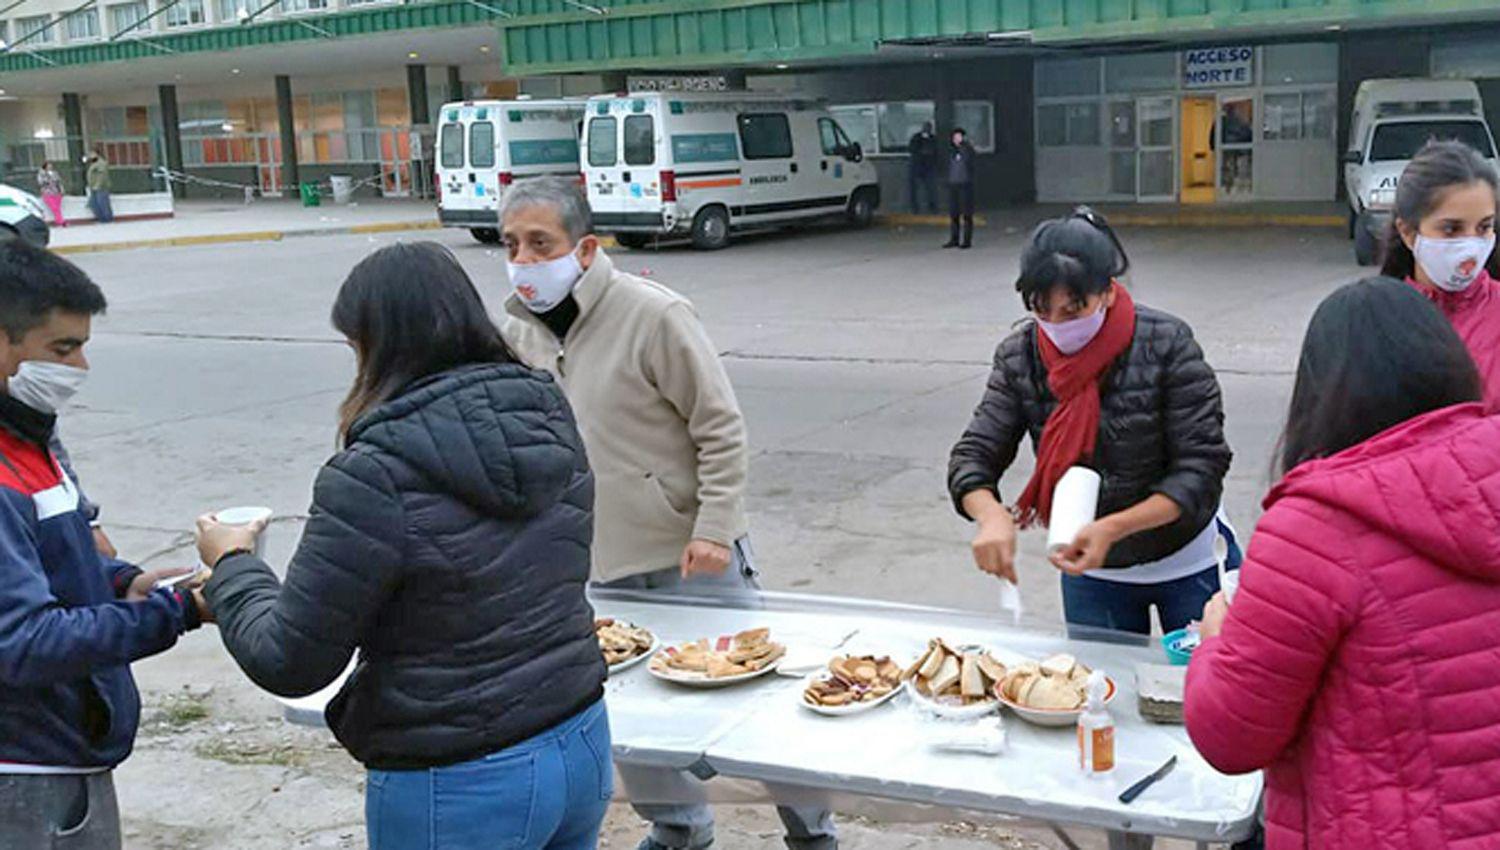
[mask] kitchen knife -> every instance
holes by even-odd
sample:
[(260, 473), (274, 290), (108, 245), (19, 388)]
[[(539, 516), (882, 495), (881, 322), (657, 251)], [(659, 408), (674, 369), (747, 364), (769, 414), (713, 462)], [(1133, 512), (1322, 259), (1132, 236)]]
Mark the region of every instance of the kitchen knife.
[(1123, 804), (1130, 804), (1153, 784), (1170, 774), (1177, 764), (1177, 757), (1173, 755), (1160, 769), (1133, 785), (1121, 794), (1118, 799)]

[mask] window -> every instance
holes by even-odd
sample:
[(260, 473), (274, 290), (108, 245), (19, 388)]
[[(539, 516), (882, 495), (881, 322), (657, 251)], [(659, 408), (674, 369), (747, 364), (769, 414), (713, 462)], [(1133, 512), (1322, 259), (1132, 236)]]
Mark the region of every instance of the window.
[(853, 144), (837, 123), (831, 119), (821, 118), (819, 124), (820, 139), (823, 154), (829, 156), (847, 156), (852, 154)]
[(879, 153), (879, 139), (877, 127), (877, 109), (874, 104), (868, 105), (841, 105), (831, 106), (829, 111), (836, 119), (841, 128), (868, 153)]
[(1096, 58), (1042, 61), (1035, 63), (1036, 93), (1037, 97), (1064, 97), (1094, 95), (1100, 93), (1100, 79), (1101, 71), (1100, 60)]
[(329, 4), (327, 0), (281, 0), (279, 9), (283, 13), (294, 13), (326, 10)]
[(1487, 158), (1494, 157), (1494, 152), (1484, 124), (1479, 121), (1419, 121), (1407, 123), (1389, 123), (1376, 126), (1371, 144), (1369, 160), (1373, 162), (1407, 160), (1412, 158), (1421, 147), (1431, 140), (1457, 140), (1465, 143)]
[(9, 26), (7, 21), (0, 20), (0, 42), (9, 43)]
[(55, 27), (48, 29), (51, 19), (49, 15), (36, 16), (17, 19), (16, 24), (17, 43), (24, 42), (28, 44), (41, 44), (52, 43), (55, 38)]
[(91, 8), (86, 10), (76, 11), (67, 17), (65, 22), (67, 38), (70, 42), (97, 39), (101, 35), (99, 18), (97, 9)]
[(1334, 129), (1334, 96), (1332, 90), (1312, 90), (1314, 91), (1266, 93), (1263, 103), (1264, 113), (1262, 131), (1263, 139), (1267, 141), (1326, 140), (1332, 137)]
[(624, 156), (626, 165), (652, 165), (655, 161), (654, 118), (650, 115), (632, 115), (624, 119)]
[(954, 125), (965, 129), (969, 140), (979, 153), (993, 153), (995, 149), (995, 138), (993, 112), (993, 104), (988, 101), (955, 101), (954, 106)]
[(793, 156), (793, 145), (787, 115), (780, 113), (744, 114), (739, 117), (741, 144), (745, 158), (751, 160), (789, 158)]
[[(237, 22), (242, 11), (246, 16), (255, 10), (252, 6), (252, 0), (217, 0), (218, 19), (221, 24), (229, 24)], [(255, 4), (257, 8), (264, 4)]]
[(1044, 104), (1038, 107), (1037, 113), (1039, 145), (1046, 147), (1083, 146), (1098, 146), (1100, 142), (1100, 119), (1099, 104), (1098, 103)]
[(1334, 92), (1330, 89), (1304, 92), (1302, 96), (1303, 124), (1304, 137), (1311, 139), (1333, 139), (1336, 122), (1336, 108)]
[(911, 137), (920, 131), (925, 123), (935, 122), (935, 104), (930, 101), (909, 101), (905, 102), (882, 103), (878, 105), (879, 150), (884, 153), (907, 153)]
[(1177, 53), (1128, 54), (1106, 57), (1104, 70), (1105, 90), (1111, 92), (1171, 91), (1177, 89)]
[(456, 169), (464, 167), (464, 142), (462, 125), (454, 123), (443, 125), (440, 136), (440, 163), (443, 168), (450, 169)]
[[(1334, 83), (1338, 82), (1338, 46), (1330, 43), (1295, 43), (1289, 44), (1268, 45), (1262, 49), (1263, 85), (1272, 86), (1291, 84)], [(1435, 45), (1433, 49), (1433, 60), (1436, 65), (1439, 48)]]
[[(203, 0), (180, 0), (176, 4), (169, 7), (163, 14), (167, 28), (175, 28), (202, 25), (206, 22)], [(163, 0), (163, 5), (172, 2), (172, 0)]]
[(477, 121), (470, 125), (469, 138), (470, 166), (474, 168), (493, 168), (496, 162), (495, 153), (495, 125), (488, 121)]
[(609, 167), (617, 164), (618, 156), (617, 121), (611, 117), (596, 117), (589, 123), (588, 136), (588, 157), (590, 165), (596, 167)]
[(149, 9), (147, 3), (142, 0), (108, 7), (111, 35), (117, 35), (125, 31), (140, 32), (146, 29), (144, 25), (136, 26), (149, 15)]

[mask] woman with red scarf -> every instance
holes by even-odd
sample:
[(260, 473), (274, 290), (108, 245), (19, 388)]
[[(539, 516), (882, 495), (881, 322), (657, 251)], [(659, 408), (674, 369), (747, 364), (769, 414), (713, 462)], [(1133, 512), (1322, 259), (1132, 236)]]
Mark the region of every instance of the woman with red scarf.
[[(1035, 231), (1023, 255), (1017, 289), (1035, 319), (1000, 343), (984, 397), (951, 454), (948, 483), (957, 510), (979, 524), (972, 548), (979, 569), (1014, 582), (1017, 529), (1049, 522), (1055, 484), (1071, 466), (1087, 466), (1101, 475), (1097, 518), (1050, 560), (1062, 572), (1065, 616), (1071, 626), (1150, 634), (1150, 608), (1156, 608), (1164, 630), (1175, 630), (1195, 619), (1218, 588), (1213, 539), (1228, 528), (1217, 521), (1223, 479), (1232, 457), (1224, 436), (1220, 387), (1187, 325), (1178, 318), (1137, 304), (1119, 282), (1129, 263), (1115, 235), (1101, 217), (1084, 207), (1072, 216), (1045, 222)], [(1037, 454), (1035, 472), (1009, 508), (998, 491), (998, 480), (1014, 460), (1022, 438), (1029, 435)]]
[(1405, 281), (1436, 305), (1457, 332), (1478, 367), (1486, 403), (1492, 411), (1500, 407), (1500, 278), (1500, 257), (1496, 253), (1497, 178), (1493, 169), (1475, 150), (1458, 141), (1442, 141), (1427, 144), (1407, 166), (1399, 182), (1382, 271), (1385, 276)]

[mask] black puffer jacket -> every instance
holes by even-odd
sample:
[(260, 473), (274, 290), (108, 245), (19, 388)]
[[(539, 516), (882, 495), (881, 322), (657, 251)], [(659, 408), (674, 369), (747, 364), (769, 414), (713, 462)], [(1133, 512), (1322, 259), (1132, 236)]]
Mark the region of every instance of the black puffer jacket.
[(469, 366), (426, 379), (355, 422), (348, 446), (318, 473), (308, 523), (282, 587), (264, 562), (244, 554), (222, 562), (205, 590), (227, 648), (254, 682), (275, 694), (309, 695), (334, 680), (358, 648), (360, 664), (326, 712), (337, 739), (368, 768), (417, 769), (466, 761), (499, 750), (546, 730), (600, 700), (606, 670), (593, 630), (593, 612), (584, 594), (591, 560), (593, 481), (570, 408), (550, 376), (514, 365)]
[[(1168, 496), (1183, 510), (1175, 523), (1120, 540), (1108, 553), (1107, 567), (1124, 567), (1159, 560), (1186, 545), (1215, 515), (1232, 455), (1224, 436), (1220, 386), (1186, 323), (1160, 311), (1138, 306), (1134, 341), (1102, 379), (1100, 428), (1092, 465), (1102, 476), (1099, 517), (1128, 508), (1156, 493)], [(1023, 435), (1030, 435), (1035, 452), (1047, 418), (1056, 406), (1037, 347), (1034, 322), (1005, 339), (997, 349), (987, 389), (968, 427), (951, 452), (948, 479), (950, 493), (961, 514), (963, 496), (980, 488), (998, 493), (997, 480), (1013, 461)]]

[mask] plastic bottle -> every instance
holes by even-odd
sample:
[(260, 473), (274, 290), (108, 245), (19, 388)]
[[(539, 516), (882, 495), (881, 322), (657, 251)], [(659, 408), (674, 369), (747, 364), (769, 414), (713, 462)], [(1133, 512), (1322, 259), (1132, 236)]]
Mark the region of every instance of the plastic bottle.
[(1079, 764), (1082, 771), (1089, 776), (1104, 776), (1113, 771), (1115, 764), (1115, 724), (1105, 705), (1109, 684), (1103, 672), (1096, 670), (1089, 675), (1086, 687), (1086, 706), (1078, 721)]

